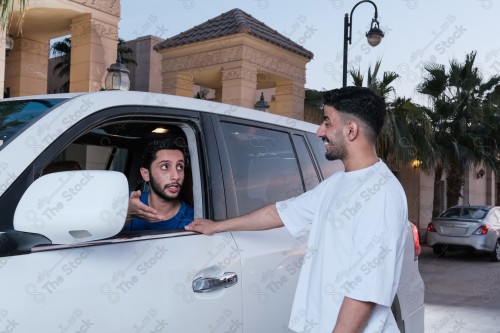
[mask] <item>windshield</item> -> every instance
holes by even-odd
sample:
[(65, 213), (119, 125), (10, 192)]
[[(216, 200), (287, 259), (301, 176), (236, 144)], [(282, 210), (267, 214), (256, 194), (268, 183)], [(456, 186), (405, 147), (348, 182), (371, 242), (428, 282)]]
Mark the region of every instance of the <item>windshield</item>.
[(476, 219), (481, 219), (485, 217), (488, 212), (488, 209), (484, 208), (474, 207), (454, 207), (449, 209), (448, 209), (440, 215), (440, 217), (451, 218)]
[(60, 98), (47, 99), (17, 100), (4, 101), (0, 102), (0, 146), (8, 140), (34, 119), (48, 109), (65, 100)]

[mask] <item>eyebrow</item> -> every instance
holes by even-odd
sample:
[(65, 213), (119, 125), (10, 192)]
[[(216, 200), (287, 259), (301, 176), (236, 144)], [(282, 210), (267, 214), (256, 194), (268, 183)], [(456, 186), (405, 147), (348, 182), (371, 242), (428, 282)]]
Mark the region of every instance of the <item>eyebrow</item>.
[[(161, 160), (156, 163), (173, 163), (173, 161), (169, 160)], [(185, 160), (181, 159), (182, 160), (178, 160), (177, 162), (174, 163), (181, 163), (179, 162), (185, 163)]]

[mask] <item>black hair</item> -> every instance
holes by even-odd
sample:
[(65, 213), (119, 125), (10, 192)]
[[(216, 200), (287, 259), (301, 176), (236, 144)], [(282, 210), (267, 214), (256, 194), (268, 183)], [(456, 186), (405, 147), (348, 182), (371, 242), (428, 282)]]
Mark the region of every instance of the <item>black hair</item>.
[(384, 124), (386, 109), (385, 101), (382, 97), (370, 88), (350, 86), (323, 92), (323, 104), (329, 106), (333, 107), (339, 112), (353, 116), (365, 123), (373, 132), (373, 141), (375, 141), (381, 130)]
[(151, 165), (156, 158), (156, 153), (160, 150), (178, 150), (182, 152), (185, 161), (186, 159), (186, 154), (185, 149), (187, 148), (187, 144), (183, 138), (168, 138), (164, 139), (160, 139), (149, 142), (146, 146), (144, 150), (141, 163), (141, 167), (146, 168), (150, 170)]

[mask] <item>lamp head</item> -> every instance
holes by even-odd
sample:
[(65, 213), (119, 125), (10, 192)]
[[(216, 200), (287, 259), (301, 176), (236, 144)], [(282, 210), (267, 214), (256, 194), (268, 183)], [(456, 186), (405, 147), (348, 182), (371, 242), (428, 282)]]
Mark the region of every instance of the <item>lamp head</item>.
[(106, 90), (129, 90), (130, 86), (129, 71), (125, 65), (119, 62), (118, 62), (111, 65), (107, 70), (108, 72), (105, 79), (105, 84)]
[(384, 32), (379, 28), (379, 22), (374, 18), (373, 17), (370, 29), (366, 34), (367, 40), (370, 45), (374, 47), (378, 45), (381, 41), (384, 36)]

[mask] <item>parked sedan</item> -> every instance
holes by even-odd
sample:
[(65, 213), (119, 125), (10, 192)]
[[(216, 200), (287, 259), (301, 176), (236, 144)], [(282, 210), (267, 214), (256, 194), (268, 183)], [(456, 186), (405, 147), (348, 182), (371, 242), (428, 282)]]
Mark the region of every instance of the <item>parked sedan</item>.
[(488, 253), (492, 261), (496, 262), (500, 261), (500, 207), (496, 206), (473, 206), (463, 205), (449, 208), (429, 223), (427, 230), (427, 244), (432, 246), (435, 256), (442, 256), (448, 250), (466, 248)]

